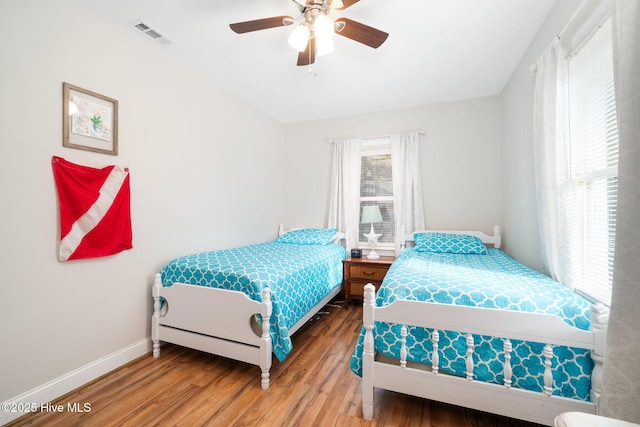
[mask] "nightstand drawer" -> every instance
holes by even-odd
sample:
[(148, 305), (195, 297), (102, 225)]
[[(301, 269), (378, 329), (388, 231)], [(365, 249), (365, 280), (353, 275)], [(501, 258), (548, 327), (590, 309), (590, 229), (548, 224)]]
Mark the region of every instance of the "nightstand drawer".
[(352, 265), (349, 272), (351, 279), (361, 279), (375, 281), (382, 281), (389, 267), (382, 267), (362, 265)]
[[(350, 285), (350, 297), (361, 299), (363, 298), (364, 294), (364, 286), (368, 283), (355, 282), (351, 282)], [(375, 287), (376, 293), (380, 287), (380, 283), (372, 283)]]

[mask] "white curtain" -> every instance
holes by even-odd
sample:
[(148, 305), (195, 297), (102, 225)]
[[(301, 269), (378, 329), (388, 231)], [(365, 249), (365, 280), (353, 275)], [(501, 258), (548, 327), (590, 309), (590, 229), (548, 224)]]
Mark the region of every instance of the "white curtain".
[(407, 231), (423, 230), (425, 227), (421, 173), (420, 164), (421, 160), (420, 153), (420, 141), (419, 132), (391, 135), (391, 152), (394, 199), (394, 213), (396, 224), (396, 255), (400, 250), (400, 227), (404, 225)]
[(614, 63), (614, 76), (619, 137), (618, 194), (616, 243), (611, 307), (604, 367), (604, 385), (601, 410), (604, 415), (640, 424), (640, 232), (640, 0), (618, 0), (614, 3), (612, 20)]
[(543, 262), (548, 275), (566, 284), (568, 273), (560, 268), (568, 264), (560, 260), (563, 253), (561, 237), (562, 220), (557, 187), (558, 175), (563, 172), (556, 170), (557, 156), (564, 155), (560, 149), (565, 137), (566, 102), (563, 98), (568, 77), (566, 60), (559, 40), (556, 38), (535, 64), (536, 76), (534, 99), (533, 135), (534, 159), (538, 214), (540, 226)]
[(360, 175), (360, 167), (361, 163), (360, 150), (361, 141), (357, 139), (332, 140), (333, 152), (328, 220), (328, 228), (336, 228), (346, 233), (348, 250), (358, 245), (359, 219)]

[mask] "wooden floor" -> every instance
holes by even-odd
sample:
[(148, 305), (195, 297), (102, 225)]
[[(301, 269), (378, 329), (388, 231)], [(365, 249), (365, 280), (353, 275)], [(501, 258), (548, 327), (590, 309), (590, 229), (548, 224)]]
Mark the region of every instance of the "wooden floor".
[[(360, 400), (361, 379), (350, 371), (349, 362), (361, 325), (362, 307), (358, 304), (350, 304), (348, 308), (327, 306), (328, 314), (311, 321), (293, 336), (294, 349), (283, 364), (274, 359), (270, 389), (264, 392), (260, 387), (260, 369), (255, 366), (168, 344), (163, 346), (160, 357), (144, 356), (57, 400), (51, 405), (64, 405), (63, 413), (43, 412), (27, 415), (9, 424), (13, 427), (34, 425), (41, 426), (252, 426), (460, 426), (533, 427), (538, 425), (381, 390), (375, 390), (376, 407), (373, 422), (363, 421)], [(69, 405), (90, 410), (83, 412), (69, 412)]]

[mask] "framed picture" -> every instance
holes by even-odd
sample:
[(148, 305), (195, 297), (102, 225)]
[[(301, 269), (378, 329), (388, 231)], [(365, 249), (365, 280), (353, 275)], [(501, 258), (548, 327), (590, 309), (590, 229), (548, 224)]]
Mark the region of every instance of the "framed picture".
[(63, 82), (63, 146), (73, 148), (114, 155), (118, 155), (118, 101), (113, 99), (68, 83)]

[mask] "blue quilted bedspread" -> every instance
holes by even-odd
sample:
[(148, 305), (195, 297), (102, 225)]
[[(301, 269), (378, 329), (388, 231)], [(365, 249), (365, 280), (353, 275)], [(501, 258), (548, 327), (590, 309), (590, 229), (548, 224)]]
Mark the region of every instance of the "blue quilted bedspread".
[[(390, 268), (376, 297), (376, 306), (385, 306), (398, 299), (438, 302), (442, 303), (553, 314), (562, 317), (568, 324), (584, 330), (589, 328), (589, 302), (557, 282), (516, 262), (499, 249), (489, 249), (487, 255), (468, 255), (421, 252), (409, 248), (402, 252)], [(552, 363), (554, 386), (553, 394), (589, 401), (590, 377), (593, 363), (587, 350), (556, 346)], [(513, 386), (536, 391), (543, 391), (543, 344), (512, 340)], [(503, 384), (503, 339), (475, 336), (477, 359), (491, 361), (476, 364), (474, 372), (476, 380)], [(451, 374), (464, 376), (466, 371), (465, 359), (466, 345), (464, 336), (457, 333), (440, 331), (440, 370)], [(399, 359), (400, 345), (400, 325), (375, 323), (375, 349), (387, 356)], [(409, 329), (407, 340), (410, 361), (430, 364), (432, 348), (429, 329), (414, 327)], [(361, 375), (363, 329), (353, 354), (351, 368), (356, 374)]]
[(342, 261), (346, 256), (346, 251), (342, 246), (334, 244), (322, 245), (308, 245), (273, 242), (269, 242), (242, 247), (194, 254), (175, 259), (161, 270), (162, 285), (170, 286), (173, 282), (221, 288), (243, 292), (255, 301), (262, 301), (262, 290), (270, 287), (273, 311), (270, 322), (273, 351), (279, 361), (283, 361), (292, 349), (289, 329), (312, 308), (334, 289), (341, 285), (343, 272)]

